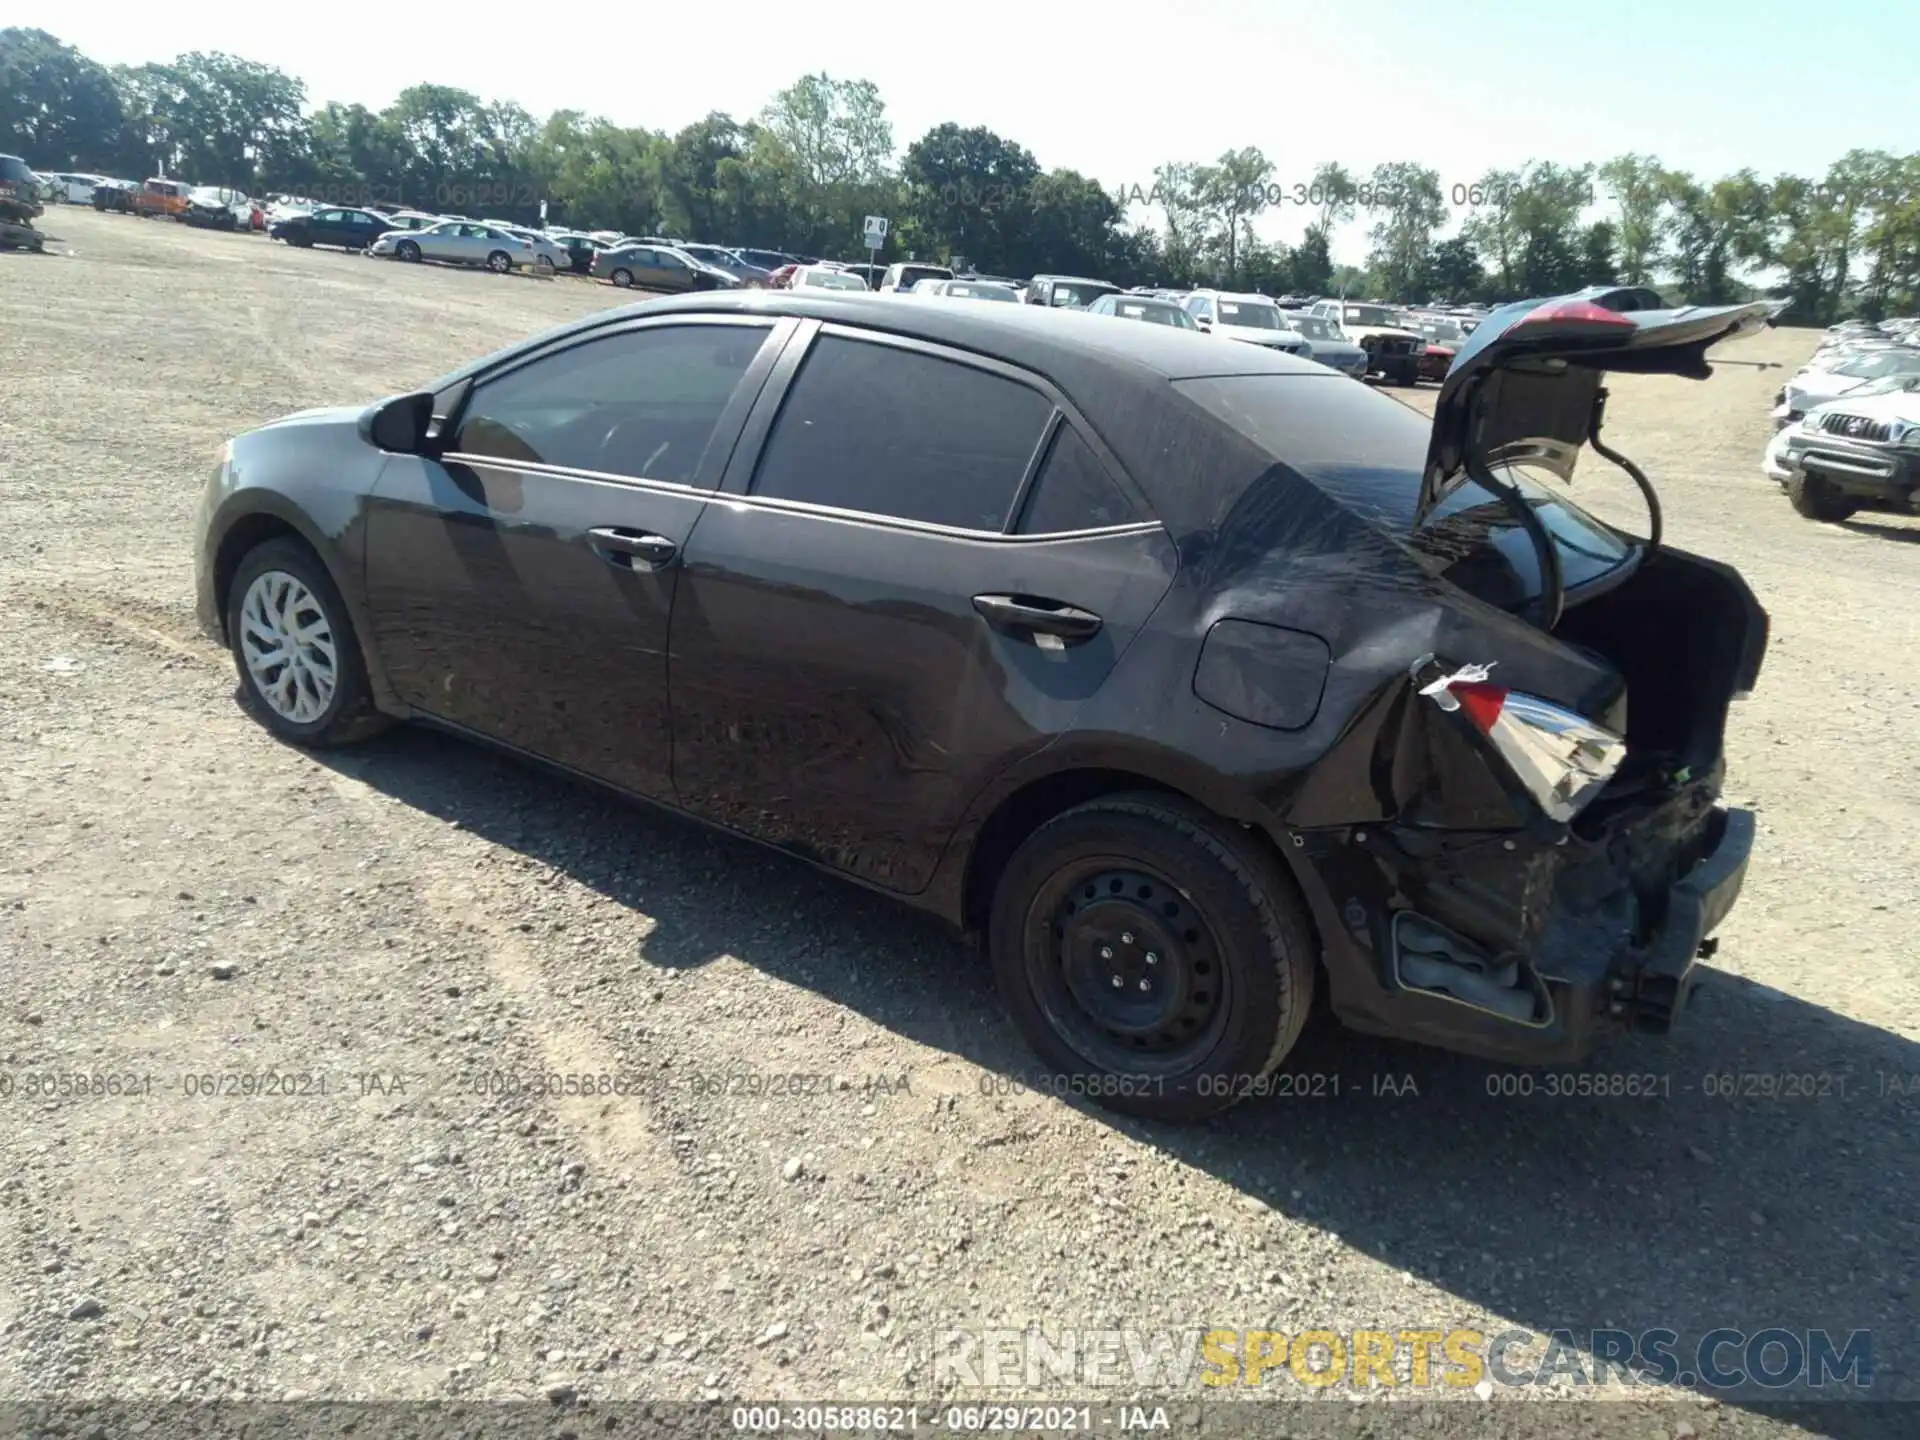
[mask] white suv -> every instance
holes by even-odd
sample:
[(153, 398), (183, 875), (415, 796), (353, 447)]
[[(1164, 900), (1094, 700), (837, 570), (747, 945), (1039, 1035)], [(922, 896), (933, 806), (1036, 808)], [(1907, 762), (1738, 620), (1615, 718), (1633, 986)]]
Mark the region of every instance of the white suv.
[(1261, 345), (1305, 358), (1311, 358), (1311, 346), (1306, 337), (1288, 326), (1285, 313), (1270, 299), (1262, 295), (1197, 289), (1186, 296), (1182, 304), (1201, 330), (1223, 337)]

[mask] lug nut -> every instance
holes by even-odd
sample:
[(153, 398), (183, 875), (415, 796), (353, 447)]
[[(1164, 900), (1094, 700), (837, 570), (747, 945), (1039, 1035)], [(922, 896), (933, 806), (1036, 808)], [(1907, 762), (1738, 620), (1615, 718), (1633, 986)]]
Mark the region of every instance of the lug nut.
[(1135, 937), (1131, 932), (1123, 932), (1121, 938), (1122, 944), (1133, 945)]
[(1138, 989), (1143, 992), (1149, 991), (1150, 987), (1149, 981), (1143, 978), (1138, 983)]
[(1145, 963), (1151, 966), (1157, 965), (1159, 958), (1156, 952), (1148, 951), (1145, 956)]
[(1102, 946), (1099, 951), (1099, 955), (1101, 959), (1111, 961), (1114, 957), (1114, 952), (1110, 946)]
[(1122, 988), (1124, 983), (1120, 976), (1114, 975), (1111, 980), (1111, 985), (1115, 988)]

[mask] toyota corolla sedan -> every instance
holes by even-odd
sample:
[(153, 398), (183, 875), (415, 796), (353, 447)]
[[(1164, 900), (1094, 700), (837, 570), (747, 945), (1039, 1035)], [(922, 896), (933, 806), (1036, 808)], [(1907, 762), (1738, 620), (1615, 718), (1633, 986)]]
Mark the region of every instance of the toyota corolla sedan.
[(271, 732), (300, 746), (346, 745), (398, 720), (441, 726), (794, 854), (974, 932), (1015, 1022), (1045, 1063), (1084, 1093), (1134, 1113), (1185, 1118), (1224, 1108), (1284, 1061), (1321, 991), (1348, 1025), (1516, 1062), (1574, 1063), (1613, 1030), (1670, 1028), (1745, 874), (1754, 820), (1720, 802), (1728, 707), (1757, 683), (1768, 619), (1734, 569), (1663, 543), (1649, 481), (1614, 451), (1650, 499), (1645, 538), (1588, 516), (1562, 487), (1596, 422), (1605, 371), (1704, 378), (1707, 347), (1760, 325), (1765, 305), (1630, 315), (1563, 298), (1495, 311), (1462, 347), (1429, 419), (1314, 362), (1183, 330), (1013, 305), (911, 305), (852, 293), (772, 291), (675, 297), (591, 315), (366, 408), (299, 412), (231, 441), (198, 510), (198, 612), (234, 656), (244, 700)]

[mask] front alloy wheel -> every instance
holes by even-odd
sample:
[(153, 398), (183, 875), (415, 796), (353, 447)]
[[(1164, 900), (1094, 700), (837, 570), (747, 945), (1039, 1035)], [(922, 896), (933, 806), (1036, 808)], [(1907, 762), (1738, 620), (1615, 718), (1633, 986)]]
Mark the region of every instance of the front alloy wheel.
[(506, 274), (512, 267), (512, 259), (505, 251), (494, 251), (489, 254), (486, 261), (486, 268), (497, 274)]
[(287, 537), (262, 543), (242, 559), (228, 590), (226, 629), (246, 703), (277, 736), (302, 743), (323, 746), (350, 743), (384, 728), (387, 722), (373, 706), (366, 669), (346, 606), (323, 564), (305, 544)]
[(331, 623), (317, 598), (298, 577), (281, 570), (268, 570), (253, 578), (240, 606), (242, 662), (260, 697), (275, 714), (294, 724), (309, 725), (325, 714), (338, 686), (337, 654)]

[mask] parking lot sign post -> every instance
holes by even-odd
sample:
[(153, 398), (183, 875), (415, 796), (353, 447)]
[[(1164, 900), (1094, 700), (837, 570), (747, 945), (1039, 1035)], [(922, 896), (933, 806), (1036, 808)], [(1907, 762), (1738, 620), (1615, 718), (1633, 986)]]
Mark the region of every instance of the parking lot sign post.
[(864, 242), (866, 247), (877, 259), (877, 254), (883, 247), (888, 231), (888, 217), (870, 215), (865, 217), (864, 226)]

